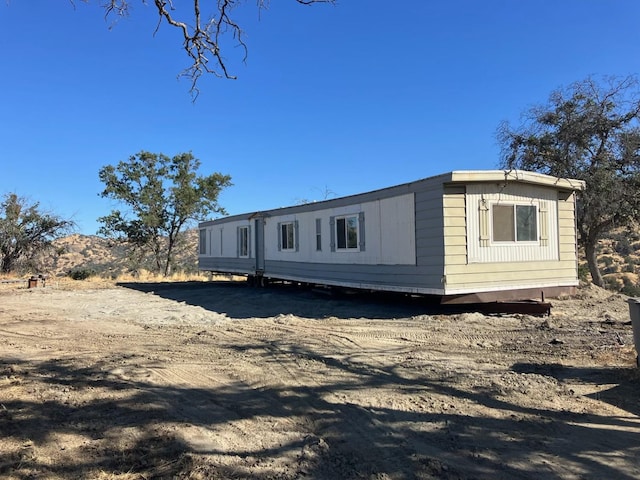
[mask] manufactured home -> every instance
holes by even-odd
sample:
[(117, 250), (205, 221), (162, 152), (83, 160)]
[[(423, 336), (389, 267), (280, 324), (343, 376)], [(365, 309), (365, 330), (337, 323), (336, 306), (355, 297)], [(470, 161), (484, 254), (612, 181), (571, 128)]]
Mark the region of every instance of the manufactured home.
[(318, 202), (225, 217), (199, 224), (199, 270), (243, 275), (260, 284), (275, 280), (281, 280), (319, 285), (439, 296), (443, 303), (453, 303), (532, 299), (574, 292), (578, 284), (575, 209), (576, 194), (585, 187), (585, 182), (518, 170), (496, 171), (456, 171), (370, 192)]

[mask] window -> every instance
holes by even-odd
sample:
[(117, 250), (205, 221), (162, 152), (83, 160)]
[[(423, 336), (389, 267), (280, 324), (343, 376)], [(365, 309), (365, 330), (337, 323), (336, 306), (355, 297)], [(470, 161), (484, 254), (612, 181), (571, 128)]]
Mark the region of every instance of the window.
[(200, 231), (199, 229), (199, 254), (204, 255), (207, 253), (206, 242), (207, 236), (207, 232), (205, 229), (201, 229)]
[(322, 249), (321, 225), (321, 219), (317, 218), (319, 219), (316, 219), (316, 251), (321, 251)]
[(364, 212), (357, 213), (359, 214), (331, 217), (329, 222), (330, 230), (330, 249), (332, 252), (339, 251), (356, 251), (365, 252), (365, 216)]
[(537, 210), (536, 206), (528, 205), (514, 205), (494, 204), (492, 207), (492, 238), (494, 242), (533, 242), (538, 240), (537, 223)]
[(357, 216), (352, 216), (348, 217), (336, 218), (336, 243), (337, 249), (358, 249), (358, 226), (359, 222)]
[(249, 257), (249, 227), (238, 227), (238, 253), (240, 257)]
[(281, 250), (294, 250), (295, 246), (294, 237), (295, 239), (294, 230), (294, 225), (291, 221), (287, 223), (280, 223), (280, 242)]

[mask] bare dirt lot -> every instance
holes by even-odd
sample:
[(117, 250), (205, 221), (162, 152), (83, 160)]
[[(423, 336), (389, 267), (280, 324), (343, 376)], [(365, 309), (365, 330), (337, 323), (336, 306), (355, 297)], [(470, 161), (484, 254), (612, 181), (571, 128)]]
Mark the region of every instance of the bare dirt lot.
[(140, 479), (163, 478), (194, 479), (640, 479), (640, 383), (626, 298), (594, 287), (584, 288), (576, 298), (553, 300), (552, 316), (543, 318), (519, 314), (495, 315), (439, 310), (419, 302), (377, 295), (330, 297), (314, 291), (280, 287), (254, 289), (238, 283), (223, 281), (74, 287), (52, 284), (43, 288), (3, 287), (0, 291), (0, 477), (7, 479)]

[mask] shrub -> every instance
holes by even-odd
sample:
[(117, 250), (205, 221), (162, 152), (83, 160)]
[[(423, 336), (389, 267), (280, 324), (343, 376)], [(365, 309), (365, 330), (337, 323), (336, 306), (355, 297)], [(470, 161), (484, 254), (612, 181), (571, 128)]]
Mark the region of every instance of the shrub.
[(615, 251), (619, 254), (623, 256), (627, 256), (634, 252), (628, 239), (624, 236), (620, 235), (621, 236), (617, 236), (615, 244)]
[(605, 288), (608, 290), (621, 291), (623, 287), (624, 286), (622, 281), (621, 281), (617, 278), (613, 276), (612, 277), (608, 277), (604, 278), (605, 284)]
[(580, 281), (584, 282), (588, 282), (590, 278), (590, 274), (588, 266), (586, 263), (582, 263), (578, 265), (578, 277)]
[(96, 275), (96, 272), (92, 269), (82, 268), (78, 268), (80, 269), (76, 269), (69, 271), (68, 276), (74, 280), (84, 280)]
[(635, 285), (631, 284), (625, 284), (621, 290), (619, 291), (623, 294), (632, 297), (640, 297), (640, 286), (636, 284)]
[(610, 267), (614, 262), (614, 261), (613, 257), (609, 256), (602, 256), (600, 260), (603, 262), (606, 267)]

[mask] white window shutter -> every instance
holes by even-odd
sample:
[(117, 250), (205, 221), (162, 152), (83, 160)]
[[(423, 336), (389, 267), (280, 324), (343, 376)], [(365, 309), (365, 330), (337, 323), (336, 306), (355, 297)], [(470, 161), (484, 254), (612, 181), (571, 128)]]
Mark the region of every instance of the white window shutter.
[(539, 207), (540, 241), (540, 246), (548, 246), (549, 243), (548, 232), (549, 215), (547, 202), (541, 202)]
[(489, 233), (489, 208), (486, 201), (482, 200), (479, 205), (479, 241), (481, 247), (488, 247), (490, 238)]

